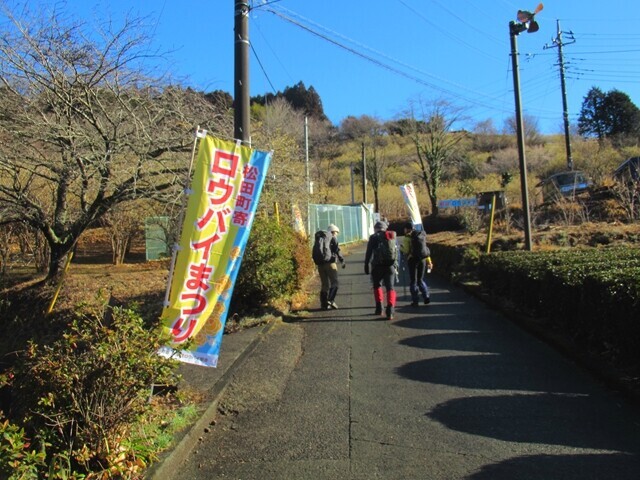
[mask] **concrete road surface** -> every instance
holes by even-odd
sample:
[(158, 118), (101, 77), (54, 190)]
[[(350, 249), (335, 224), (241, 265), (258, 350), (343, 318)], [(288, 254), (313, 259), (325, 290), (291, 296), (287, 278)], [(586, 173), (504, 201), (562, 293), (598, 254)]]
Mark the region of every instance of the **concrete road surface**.
[(207, 420), (210, 425), (201, 431), (195, 448), (173, 461), (177, 466), (175, 479), (310, 479), (442, 479), (499, 480), (505, 479), (640, 480), (640, 411), (591, 377), (587, 372), (479, 301), (432, 275), (427, 276), (433, 303), (412, 308), (404, 286), (398, 286), (399, 306), (393, 322), (373, 315), (373, 299), (368, 277), (363, 272), (364, 247), (356, 247), (347, 259), (347, 268), (340, 271), (339, 310), (315, 311), (306, 320), (274, 324), (231, 377), (217, 405), (219, 413)]

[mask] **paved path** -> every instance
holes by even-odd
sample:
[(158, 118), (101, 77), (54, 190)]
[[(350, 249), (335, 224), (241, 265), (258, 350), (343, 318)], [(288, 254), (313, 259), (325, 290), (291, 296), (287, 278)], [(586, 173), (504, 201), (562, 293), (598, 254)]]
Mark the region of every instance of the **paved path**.
[(579, 367), (480, 302), (430, 274), (433, 304), (412, 309), (402, 286), (398, 287), (400, 308), (392, 322), (374, 316), (369, 279), (362, 272), (363, 247), (357, 247), (347, 259), (348, 267), (340, 272), (341, 287), (336, 300), (341, 308), (336, 311), (312, 311), (310, 317), (296, 322), (274, 324), (230, 378), (217, 406), (222, 413), (203, 419), (212, 425), (195, 433), (200, 438), (191, 451), (172, 461), (177, 465), (176, 479), (312, 479), (494, 479), (597, 479), (640, 479), (640, 410), (601, 385)]

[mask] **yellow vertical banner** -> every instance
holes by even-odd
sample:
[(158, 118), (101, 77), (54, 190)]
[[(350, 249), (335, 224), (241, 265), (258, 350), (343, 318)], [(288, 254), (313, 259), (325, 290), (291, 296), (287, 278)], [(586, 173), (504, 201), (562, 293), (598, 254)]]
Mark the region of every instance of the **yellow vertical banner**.
[(190, 190), (177, 254), (170, 285), (169, 295), (162, 314), (163, 325), (170, 337), (169, 344), (161, 348), (159, 353), (164, 356), (172, 356), (184, 362), (216, 367), (230, 300), (271, 157), (271, 153), (258, 151), (236, 143), (213, 138), (207, 135), (200, 142), (195, 171)]

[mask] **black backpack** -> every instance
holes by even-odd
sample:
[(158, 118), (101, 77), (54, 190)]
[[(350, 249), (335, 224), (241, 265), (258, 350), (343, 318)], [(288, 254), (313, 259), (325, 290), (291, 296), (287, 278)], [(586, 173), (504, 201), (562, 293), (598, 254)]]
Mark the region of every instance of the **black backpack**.
[(312, 250), (312, 258), (315, 264), (319, 265), (332, 262), (331, 241), (332, 236), (325, 231), (321, 230), (316, 232), (314, 238), (314, 242)]
[(426, 240), (426, 233), (423, 231), (416, 231), (411, 233), (411, 256), (416, 259), (424, 259), (430, 256), (430, 250), (427, 245)]
[(377, 232), (377, 242), (373, 249), (372, 262), (373, 265), (388, 266), (394, 265), (397, 260), (397, 253), (396, 232), (392, 230)]

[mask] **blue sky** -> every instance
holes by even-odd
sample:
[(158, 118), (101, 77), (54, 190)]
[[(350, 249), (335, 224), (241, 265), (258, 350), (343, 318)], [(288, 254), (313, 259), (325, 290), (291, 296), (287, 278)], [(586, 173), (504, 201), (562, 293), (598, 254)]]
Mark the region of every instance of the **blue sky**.
[[(252, 46), (250, 80), (251, 96), (281, 90), (300, 81), (319, 92), (326, 114), (335, 125), (348, 115), (370, 115), (385, 120), (397, 117), (413, 98), (446, 99), (465, 109), (468, 120), (463, 127), (472, 129), (476, 122), (491, 119), (499, 130), (507, 118), (515, 114), (508, 22), (515, 19), (518, 9), (533, 10), (537, 2), (523, 3), (507, 0), (253, 0), (248, 30)], [(640, 3), (619, 0), (579, 1), (558, 0), (545, 2), (544, 8), (536, 17), (541, 29), (533, 35), (525, 32), (517, 37), (520, 60), (521, 98), (526, 113), (536, 118), (543, 133), (562, 132), (562, 101), (557, 48), (552, 41), (558, 37), (557, 20), (561, 26), (566, 73), (568, 109), (572, 126), (576, 124), (583, 98), (593, 85), (606, 92), (615, 88), (628, 94), (636, 105), (640, 105)], [(170, 70), (187, 84), (204, 91), (223, 90), (233, 93), (233, 0), (216, 0), (209, 2), (180, 2), (168, 0), (104, 1), (69, 0), (61, 4), (74, 14), (87, 19), (121, 18), (123, 14), (146, 16), (155, 47), (170, 51)]]

